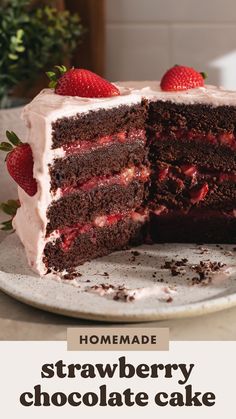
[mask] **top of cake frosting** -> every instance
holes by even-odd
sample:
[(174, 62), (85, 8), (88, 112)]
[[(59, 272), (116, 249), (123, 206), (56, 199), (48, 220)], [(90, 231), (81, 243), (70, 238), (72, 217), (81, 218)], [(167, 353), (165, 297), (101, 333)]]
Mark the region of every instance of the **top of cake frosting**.
[(106, 98), (84, 98), (76, 96), (63, 96), (56, 94), (53, 89), (47, 88), (43, 90), (25, 107), (24, 116), (29, 112), (37, 113), (37, 114), (55, 119), (58, 115), (69, 116), (78, 112), (82, 113), (103, 108), (107, 108), (116, 107), (120, 105), (128, 105), (138, 103), (144, 98), (151, 100), (171, 101), (172, 102), (186, 104), (206, 104), (214, 106), (221, 106), (223, 105), (236, 106), (236, 91), (231, 91), (218, 87), (210, 85), (206, 85), (198, 88), (174, 92), (162, 90), (158, 81), (129, 81), (125, 82), (116, 82), (115, 85), (120, 89), (120, 95)]
[(226, 105), (236, 106), (236, 91), (232, 91), (219, 87), (212, 85), (206, 85), (202, 87), (187, 90), (171, 91), (163, 91), (160, 86), (160, 81), (128, 81), (126, 82), (120, 82), (116, 83), (118, 87), (128, 88), (132, 94), (137, 94), (148, 99), (152, 99), (164, 101), (169, 101), (177, 103), (190, 104), (197, 104), (195, 103), (207, 104), (215, 106), (219, 106)]

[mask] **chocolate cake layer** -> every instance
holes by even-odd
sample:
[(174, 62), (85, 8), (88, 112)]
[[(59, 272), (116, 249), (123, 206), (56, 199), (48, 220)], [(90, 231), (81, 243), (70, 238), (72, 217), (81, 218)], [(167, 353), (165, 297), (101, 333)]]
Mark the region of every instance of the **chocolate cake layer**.
[(155, 209), (158, 205), (162, 205), (172, 209), (189, 209), (193, 207), (215, 209), (230, 210), (234, 209), (236, 205), (236, 174), (230, 173), (208, 172), (196, 166), (184, 165), (180, 167), (166, 164), (159, 162), (155, 172), (152, 177), (152, 184), (150, 196), (151, 203), (150, 206)]
[[(191, 193), (188, 191), (180, 192), (172, 193), (166, 188), (157, 187), (153, 199), (150, 204), (150, 208), (155, 208), (159, 205), (163, 205), (171, 209), (181, 209), (188, 210), (193, 207), (214, 209), (225, 210), (230, 210), (234, 209), (236, 202), (236, 185), (231, 183), (227, 183), (214, 188), (214, 186), (210, 190), (203, 199), (200, 199), (195, 202), (191, 202)], [(202, 184), (199, 188), (199, 196), (201, 192), (201, 188), (205, 188), (205, 184)], [(172, 191), (173, 190), (172, 186), (175, 187), (174, 182), (171, 186)], [(196, 193), (198, 193), (198, 189), (196, 189)], [(179, 188), (177, 184), (176, 189)]]
[(144, 142), (137, 139), (136, 141), (132, 140), (124, 143), (116, 143), (105, 146), (92, 151), (82, 153), (73, 155), (63, 158), (59, 158), (55, 160), (53, 166), (50, 167), (51, 185), (51, 189), (54, 190), (59, 187), (61, 187), (68, 183), (80, 182), (84, 182), (95, 176), (110, 175), (120, 172), (123, 168), (135, 165), (145, 164), (147, 159), (147, 150)]
[(150, 234), (153, 241), (156, 242), (205, 243), (236, 243), (236, 219), (234, 216), (221, 212), (206, 211), (199, 212), (191, 211), (187, 214), (173, 211), (166, 214), (162, 214), (158, 216), (154, 214), (151, 215), (151, 223)]
[(230, 106), (218, 106), (218, 107), (202, 104), (187, 104), (189, 105), (173, 103), (169, 101), (164, 102), (162, 101), (158, 101), (154, 102), (151, 102), (149, 106), (148, 119), (148, 125), (156, 128), (158, 127), (163, 132), (174, 133), (177, 129), (186, 130), (195, 130), (199, 132), (210, 132), (214, 134), (218, 134), (224, 132), (234, 132), (236, 128), (236, 107)]
[(81, 223), (91, 221), (97, 216), (127, 211), (141, 207), (146, 198), (148, 184), (135, 180), (134, 180), (126, 186), (119, 184), (114, 184), (92, 189), (88, 191), (79, 190), (79, 191), (65, 196), (52, 203), (48, 210), (47, 215), (49, 222), (47, 226), (47, 234), (62, 226), (69, 226), (81, 222)]
[(60, 118), (52, 124), (52, 148), (57, 148), (69, 142), (80, 140), (86, 140), (95, 141), (99, 137), (113, 134), (113, 133), (135, 129), (140, 129), (144, 128), (146, 119), (146, 105), (144, 101), (143, 104), (139, 104), (131, 106), (126, 105), (122, 105), (118, 107), (109, 109), (102, 109), (82, 114), (75, 115), (77, 116)]
[(185, 164), (195, 164), (211, 170), (216, 170), (226, 172), (232, 171), (232, 170), (236, 171), (236, 152), (229, 147), (221, 145), (212, 144), (208, 141), (179, 139), (177, 140), (173, 139), (153, 140), (149, 157), (152, 163), (156, 164), (157, 160), (178, 165)]
[(146, 226), (142, 223), (134, 221), (130, 218), (126, 218), (110, 226), (94, 228), (88, 232), (80, 235), (76, 238), (70, 248), (66, 251), (62, 251), (62, 239), (58, 238), (55, 243), (50, 242), (46, 244), (44, 252), (44, 262), (49, 271), (52, 269), (56, 271), (61, 271), (72, 268), (85, 262), (98, 257), (106, 255), (116, 250), (124, 249), (131, 245), (137, 245), (142, 243), (144, 239)]

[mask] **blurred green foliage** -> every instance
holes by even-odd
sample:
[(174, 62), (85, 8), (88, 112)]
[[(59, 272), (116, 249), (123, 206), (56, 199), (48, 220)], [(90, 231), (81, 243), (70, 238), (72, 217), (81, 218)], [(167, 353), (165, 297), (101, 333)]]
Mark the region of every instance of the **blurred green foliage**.
[(0, 108), (7, 104), (7, 99), (15, 85), (22, 81), (31, 81), (35, 79), (41, 71), (52, 65), (61, 63), (65, 57), (69, 57), (81, 39), (84, 31), (78, 15), (72, 15), (67, 11), (59, 12), (51, 6), (45, 6), (45, 5), (34, 7), (30, 5), (30, 0), (1, 0), (0, 11)]

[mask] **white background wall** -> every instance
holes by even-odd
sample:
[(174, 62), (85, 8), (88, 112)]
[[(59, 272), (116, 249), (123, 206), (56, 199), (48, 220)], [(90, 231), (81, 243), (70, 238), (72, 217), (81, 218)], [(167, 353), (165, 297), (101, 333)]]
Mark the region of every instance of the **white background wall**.
[(219, 84), (228, 88), (236, 89), (236, 0), (106, 0), (106, 26), (107, 44), (106, 75), (110, 80), (147, 79), (159, 79), (167, 68), (175, 64), (183, 64), (193, 66), (200, 71), (205, 71), (209, 74), (208, 83)]

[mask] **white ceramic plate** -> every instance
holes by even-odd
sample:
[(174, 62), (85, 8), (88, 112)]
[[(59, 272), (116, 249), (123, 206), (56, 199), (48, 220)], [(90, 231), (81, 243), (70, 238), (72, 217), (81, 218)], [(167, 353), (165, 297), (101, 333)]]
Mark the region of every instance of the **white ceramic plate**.
[[(80, 276), (74, 280), (61, 281), (49, 278), (40, 278), (30, 270), (27, 264), (23, 248), (15, 234), (11, 234), (0, 243), (0, 289), (4, 292), (18, 300), (41, 309), (73, 317), (112, 322), (133, 322), (192, 316), (220, 310), (236, 305), (236, 253), (230, 245), (219, 246), (213, 245), (202, 246), (187, 244), (146, 245), (132, 250), (117, 252), (107, 257), (101, 258), (79, 267)], [(212, 276), (212, 281), (208, 284), (192, 284), (192, 279), (196, 274), (192, 266), (206, 260), (221, 262), (227, 265)], [(162, 268), (166, 261), (174, 260), (178, 261), (184, 258), (188, 260), (180, 275), (172, 276), (170, 270)], [(134, 296), (134, 301), (113, 300), (119, 286), (125, 286), (125, 290), (118, 291), (119, 297)], [(95, 284), (100, 288), (100, 284), (110, 284), (111, 286), (102, 296), (92, 288)], [(136, 250), (139, 254), (135, 256)]]

